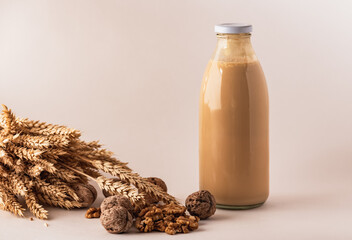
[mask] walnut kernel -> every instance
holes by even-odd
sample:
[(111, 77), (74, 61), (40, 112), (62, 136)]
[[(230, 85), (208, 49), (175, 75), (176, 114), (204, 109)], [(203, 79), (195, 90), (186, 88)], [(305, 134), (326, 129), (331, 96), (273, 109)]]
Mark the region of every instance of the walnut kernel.
[(194, 216), (188, 216), (185, 214), (186, 208), (174, 203), (166, 205), (153, 205), (145, 208), (140, 211), (136, 220), (135, 225), (139, 231), (144, 232), (156, 231), (165, 232), (172, 235), (178, 233), (187, 233), (194, 230), (198, 229), (198, 224), (199, 218)]
[(99, 218), (101, 214), (101, 209), (99, 208), (89, 208), (86, 213), (85, 216), (87, 218)]

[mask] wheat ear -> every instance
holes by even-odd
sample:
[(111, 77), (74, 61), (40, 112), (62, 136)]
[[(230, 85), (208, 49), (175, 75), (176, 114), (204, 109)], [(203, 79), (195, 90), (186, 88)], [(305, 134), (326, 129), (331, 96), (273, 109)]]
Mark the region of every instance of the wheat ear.
[(11, 133), (16, 126), (16, 119), (14, 115), (11, 110), (7, 108), (8, 107), (3, 104), (2, 105), (3, 108), (2, 113), (3, 114), (5, 121), (5, 126), (3, 127), (4, 129), (4, 134), (7, 135)]
[(16, 215), (23, 217), (25, 215), (23, 214), (25, 210), (22, 206), (18, 201), (15, 195), (7, 188), (1, 185), (0, 186), (0, 208), (4, 210), (9, 211), (15, 214)]
[(79, 201), (65, 199), (56, 197), (57, 196), (49, 196), (42, 192), (38, 191), (36, 194), (36, 197), (37, 195), (39, 201), (44, 204), (55, 207), (59, 207), (69, 209), (77, 208), (81, 208), (82, 207), (82, 203), (78, 202)]
[(84, 172), (81, 172), (67, 165), (63, 164), (65, 166), (73, 171), (76, 171), (77, 173), (87, 177), (98, 183), (98, 184), (101, 189), (105, 189), (107, 191), (112, 194), (121, 194), (129, 198), (134, 204), (138, 205), (144, 202), (143, 194), (138, 193), (137, 189), (127, 184), (120, 182), (115, 182), (111, 179), (109, 179), (103, 176), (99, 176), (98, 178), (95, 178), (91, 176)]
[(70, 142), (69, 143), (69, 138), (68, 138), (64, 136), (58, 136), (54, 135), (50, 136), (34, 136), (26, 134), (17, 134), (15, 135), (14, 135), (11, 141), (15, 144), (22, 147), (45, 150), (52, 148), (64, 148), (68, 146)]
[(14, 168), (15, 164), (15, 162), (13, 158), (1, 147), (0, 148), (0, 162), (12, 168)]
[(36, 121), (32, 121), (27, 119), (23, 119), (16, 118), (16, 123), (22, 131), (29, 134), (49, 136), (54, 135), (67, 136), (72, 138), (76, 138), (80, 137), (81, 133), (78, 130), (59, 125), (50, 124), (43, 122)]
[(67, 191), (62, 191), (64, 190), (60, 187), (56, 185), (48, 183), (42, 180), (37, 179), (34, 183), (36, 189), (37, 189), (49, 196), (55, 196), (63, 198), (68, 198), (71, 196), (69, 195), (68, 195)]
[(119, 177), (123, 181), (125, 181), (136, 186), (140, 190), (153, 195), (159, 199), (168, 203), (173, 202), (178, 202), (175, 198), (164, 191), (158, 186), (142, 178), (139, 174), (135, 173), (123, 163), (121, 163), (117, 159), (115, 165), (110, 162), (105, 162), (98, 160), (88, 160), (97, 168), (103, 171), (111, 174), (111, 175)]
[(58, 191), (66, 193), (69, 197), (76, 201), (79, 201), (80, 199), (77, 195), (75, 191), (65, 182), (61, 181), (62, 180), (58, 178), (53, 175), (49, 175), (46, 179), (50, 184), (51, 185), (55, 186), (55, 187)]
[(124, 183), (120, 181), (115, 181), (112, 179), (107, 178), (103, 176), (99, 176), (96, 180), (100, 188), (105, 190), (109, 192), (109, 193), (113, 195), (117, 193), (125, 196), (129, 198), (135, 205), (139, 205), (143, 203), (144, 201), (143, 194), (139, 193), (138, 193), (137, 189), (128, 184)]
[(34, 216), (40, 219), (47, 219), (48, 217), (48, 211), (44, 209), (42, 205), (39, 204), (35, 193), (31, 190), (30, 191), (29, 190), (25, 196), (25, 198), (26, 204), (28, 208), (32, 213)]

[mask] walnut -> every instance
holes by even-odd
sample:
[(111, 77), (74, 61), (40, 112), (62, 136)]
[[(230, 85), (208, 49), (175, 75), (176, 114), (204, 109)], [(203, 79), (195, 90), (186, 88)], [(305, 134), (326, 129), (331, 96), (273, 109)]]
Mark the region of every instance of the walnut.
[(147, 177), (149, 178), (145, 178), (145, 179), (154, 184), (160, 187), (163, 191), (167, 192), (167, 188), (166, 184), (162, 179), (155, 177)]
[(152, 205), (150, 206), (145, 208), (141, 210), (140, 211), (136, 220), (135, 225), (138, 230), (142, 232), (149, 232), (154, 230), (154, 222), (159, 220), (163, 218), (162, 210), (154, 205)]
[(198, 228), (198, 224), (199, 218), (192, 216), (180, 216), (175, 220), (177, 221), (168, 223), (167, 228), (166, 226), (165, 232), (171, 235), (182, 232), (183, 233), (189, 233), (189, 232), (197, 229)]
[(168, 224), (169, 223), (163, 220), (159, 220), (159, 221), (154, 222), (154, 230), (161, 232), (165, 232), (165, 230)]
[(106, 210), (102, 212), (100, 219), (102, 224), (106, 230), (110, 233), (121, 233), (126, 232), (131, 228), (133, 221), (132, 215), (129, 212), (125, 207), (119, 206), (114, 206), (114, 207), (107, 209)]
[(163, 221), (169, 223), (167, 222), (171, 222), (174, 221), (175, 217), (176, 216), (170, 215), (166, 215), (163, 219)]
[(185, 233), (189, 233), (190, 231), (188, 227), (189, 226), (183, 225), (181, 225), (182, 232)]
[(86, 184), (88, 185), (84, 185), (90, 190), (91, 190), (91, 191), (93, 195), (95, 201), (97, 197), (97, 191), (93, 185), (89, 184)]
[(179, 205), (178, 205), (174, 203), (171, 203), (167, 205), (164, 205), (162, 209), (165, 214), (179, 216), (184, 214), (186, 210), (186, 207)]
[(142, 208), (138, 214), (139, 217), (143, 217), (147, 212), (151, 211), (154, 205), (151, 205), (151, 206), (143, 208), (143, 210)]
[(176, 219), (176, 223), (179, 223), (181, 226), (186, 227), (187, 227), (187, 229), (192, 231), (198, 229), (198, 223), (200, 219), (198, 218), (200, 217), (192, 216), (181, 216)]
[(138, 230), (142, 232), (158, 231), (165, 232), (172, 235), (178, 233), (187, 233), (194, 230), (198, 229), (198, 224), (199, 218), (194, 216), (188, 216), (185, 214), (186, 208), (174, 203), (166, 205), (152, 205), (141, 210), (138, 215), (135, 224)]
[(214, 197), (210, 192), (205, 190), (203, 190), (193, 193), (187, 197), (185, 204), (189, 213), (192, 215), (197, 216), (201, 219), (205, 219), (211, 216), (215, 213), (216, 209), (216, 202)]
[(122, 195), (113, 195), (115, 196), (111, 196), (104, 199), (100, 207), (102, 212), (115, 206), (121, 206), (126, 208), (133, 217), (133, 213), (134, 209), (129, 199), (126, 197)]
[[(167, 192), (167, 187), (165, 183), (162, 179), (155, 177), (147, 177), (149, 178), (144, 178), (148, 181), (160, 187), (163, 191)], [(150, 204), (159, 202), (159, 199), (155, 196), (151, 194), (145, 193), (145, 200), (147, 204)]]
[(96, 190), (95, 192), (91, 189), (95, 188), (91, 185), (87, 184), (88, 185), (82, 184), (74, 184), (72, 187), (76, 193), (78, 197), (79, 197), (82, 204), (82, 207), (88, 207), (95, 201), (96, 197)]
[(154, 230), (154, 222), (152, 218), (148, 217), (144, 219), (137, 217), (135, 223), (136, 228), (140, 231), (143, 232), (150, 232)]
[(190, 216), (189, 219), (190, 223), (189, 221), (189, 229), (193, 231), (194, 230), (198, 229), (198, 225), (199, 227), (198, 223), (200, 220), (200, 218), (196, 216)]
[(177, 233), (177, 232), (181, 232), (179, 231), (180, 225), (177, 223), (170, 222), (167, 227), (166, 226), (165, 233), (166, 233), (170, 235), (173, 235)]
[(99, 208), (89, 208), (86, 213), (85, 216), (87, 218), (99, 218), (101, 214), (101, 209)]
[(177, 218), (176, 221), (177, 223), (185, 225), (183, 224), (185, 224), (189, 223), (188, 218), (183, 216), (181, 216)]
[(147, 217), (152, 218), (153, 221), (157, 221), (163, 219), (163, 211), (159, 208), (158, 208), (155, 206), (153, 206), (151, 210), (146, 213), (145, 213), (144, 217), (149, 218)]

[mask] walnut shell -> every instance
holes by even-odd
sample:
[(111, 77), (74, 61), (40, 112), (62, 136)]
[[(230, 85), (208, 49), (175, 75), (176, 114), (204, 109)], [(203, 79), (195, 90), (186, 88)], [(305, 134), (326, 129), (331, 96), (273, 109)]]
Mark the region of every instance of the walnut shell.
[(97, 191), (93, 185), (89, 184), (87, 184), (86, 186), (90, 191), (91, 189), (92, 194), (93, 192), (94, 202), (96, 200), (97, 196)]
[(205, 190), (200, 190), (200, 191), (193, 193), (186, 198), (185, 204), (189, 213), (194, 216), (198, 216), (201, 219), (205, 219), (211, 216), (215, 213), (216, 209), (216, 202), (214, 197), (209, 191)]
[(105, 197), (113, 196), (111, 194), (104, 189), (103, 188), (102, 192)]
[(133, 221), (132, 215), (131, 215), (127, 209), (121, 206), (114, 206), (114, 207), (107, 209), (103, 211), (100, 217), (101, 222), (104, 228), (110, 233), (121, 233), (126, 232), (131, 228)]
[[(163, 191), (167, 192), (167, 186), (163, 180), (159, 178), (155, 177), (149, 177), (144, 179), (160, 187)], [(145, 194), (145, 200), (147, 204), (150, 204), (159, 202), (159, 199), (154, 196), (150, 194)]]
[(113, 195), (115, 196), (111, 196), (104, 199), (100, 207), (102, 212), (106, 211), (107, 210), (116, 206), (121, 206), (127, 209), (131, 215), (133, 215), (134, 209), (129, 199), (126, 197), (122, 195)]
[[(82, 207), (89, 207), (95, 201), (96, 197), (95, 193), (94, 195), (94, 189), (93, 191), (90, 189), (94, 188), (91, 184), (90, 186), (83, 184), (74, 184), (72, 187), (76, 193), (79, 198), (80, 198), (80, 202), (82, 203)], [(96, 194), (96, 191), (95, 192)]]
[(149, 178), (145, 178), (145, 179), (154, 184), (162, 188), (163, 190), (163, 191), (167, 192), (167, 186), (165, 182), (161, 179), (156, 177), (147, 177)]

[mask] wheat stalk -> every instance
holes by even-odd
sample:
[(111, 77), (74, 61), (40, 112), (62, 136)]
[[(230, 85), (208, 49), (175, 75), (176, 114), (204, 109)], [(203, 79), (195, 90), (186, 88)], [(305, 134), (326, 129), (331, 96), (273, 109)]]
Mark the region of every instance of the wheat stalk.
[(49, 175), (46, 179), (51, 185), (55, 186), (55, 188), (62, 192), (68, 193), (66, 194), (71, 198), (76, 201), (78, 201), (80, 200), (75, 191), (65, 182), (58, 178), (53, 175)]
[(3, 148), (8, 152), (10, 152), (18, 157), (18, 158), (27, 160), (32, 161), (34, 161), (39, 160), (39, 156), (44, 153), (42, 152), (44, 151), (34, 149), (30, 149), (22, 147), (17, 146), (8, 140), (2, 143), (6, 144)]
[(35, 188), (41, 192), (42, 192), (49, 196), (56, 196), (60, 198), (69, 198), (70, 196), (68, 195), (66, 190), (62, 190), (59, 186), (45, 182), (42, 180), (38, 180), (34, 182), (34, 184)]
[(103, 176), (99, 176), (98, 178), (95, 178), (91, 176), (84, 172), (81, 172), (66, 165), (66, 167), (70, 168), (72, 170), (93, 180), (97, 182), (100, 188), (105, 190), (114, 195), (115, 194), (120, 194), (125, 196), (129, 198), (134, 204), (138, 205), (144, 202), (143, 195), (139, 193), (138, 193), (137, 189), (127, 184), (117, 181), (117, 182), (112, 179), (109, 179)]
[(15, 214), (16, 215), (23, 217), (24, 215), (23, 213), (25, 210), (22, 206), (18, 201), (16, 197), (9, 189), (4, 186), (0, 184), (0, 208), (4, 210), (9, 211)]
[(25, 198), (26, 204), (28, 208), (32, 213), (34, 216), (40, 219), (47, 219), (48, 217), (48, 211), (43, 208), (43, 206), (39, 204), (37, 198), (36, 194), (32, 191), (28, 191), (28, 192), (25, 196)]
[(86, 161), (90, 161), (96, 168), (115, 176), (119, 177), (123, 181), (125, 181), (136, 186), (140, 190), (153, 195), (159, 199), (164, 201), (168, 203), (171, 202), (177, 202), (177, 200), (172, 196), (163, 191), (162, 189), (154, 184), (149, 182), (144, 179), (137, 173), (132, 172), (132, 170), (126, 166), (126, 164), (116, 160), (114, 165), (110, 162), (105, 162), (98, 160), (94, 160), (92, 161), (85, 159)]
[(27, 189), (28, 188), (24, 189), (18, 188), (18, 186), (13, 181), (9, 180), (9, 178), (4, 177), (0, 177), (0, 184), (7, 189), (11, 189), (12, 192), (16, 195), (20, 196), (24, 196)]
[(53, 135), (57, 135), (66, 136), (74, 138), (80, 137), (81, 134), (80, 131), (74, 129), (68, 128), (65, 126), (56, 125), (45, 123), (46, 122), (33, 121), (26, 119), (15, 119), (15, 123), (23, 130), (21, 131), (31, 134), (48, 136)]
[[(9, 210), (20, 215), (22, 207), (16, 204), (16, 196), (24, 196), (28, 207), (35, 216), (43, 219), (47, 218), (47, 212), (39, 203), (70, 209), (83, 206), (76, 193), (70, 186), (78, 183), (87, 184), (90, 179), (97, 182), (100, 188), (112, 194), (121, 194), (129, 198), (134, 205), (138, 206), (144, 203), (145, 194), (150, 194), (165, 202), (177, 202), (175, 198), (165, 192), (159, 187), (151, 183), (129, 168), (126, 163), (116, 159), (111, 151), (104, 149), (98, 141), (86, 142), (80, 139), (80, 131), (64, 126), (21, 118), (17, 118), (10, 109), (3, 105), (3, 110), (0, 116), (0, 174), (1, 200), (10, 199), (14, 206), (11, 210), (8, 205), (1, 205), (4, 210)], [(119, 181), (102, 176), (101, 171), (117, 177), (121, 180)]]
[(4, 131), (4, 135), (7, 135), (11, 133), (16, 126), (16, 119), (14, 115), (11, 110), (7, 108), (8, 107), (2, 104), (3, 110), (4, 121), (5, 123), (3, 127)]
[(138, 193), (137, 189), (128, 184), (124, 183), (120, 181), (114, 181), (113, 179), (109, 179), (103, 176), (101, 176), (96, 179), (96, 181), (100, 187), (100, 188), (105, 190), (111, 194), (114, 195), (117, 193), (123, 195), (127, 197), (136, 205), (140, 205), (144, 203), (143, 195), (139, 193)]
[(38, 191), (36, 194), (38, 198), (38, 200), (44, 204), (55, 207), (59, 207), (67, 209), (80, 208), (82, 207), (82, 203), (78, 202), (79, 201), (64, 199), (53, 196), (49, 196), (42, 192)]
[(69, 147), (70, 150), (77, 151), (91, 151), (95, 150), (99, 148), (103, 145), (99, 144), (99, 141), (86, 142), (76, 139), (71, 141), (71, 145)]
[(64, 148), (69, 146), (70, 142), (68, 137), (62, 136), (58, 136), (54, 135), (50, 136), (34, 136), (27, 134), (18, 134), (14, 135), (11, 141), (16, 145), (32, 149), (36, 149), (45, 150), (52, 148)]
[(14, 168), (15, 164), (15, 162), (13, 158), (2, 148), (0, 146), (0, 162), (10, 167)]
[(32, 181), (31, 183), (25, 176), (18, 174), (13, 174), (9, 175), (8, 179), (11, 184), (13, 191), (18, 192), (21, 196), (25, 196), (29, 189), (32, 185)]

